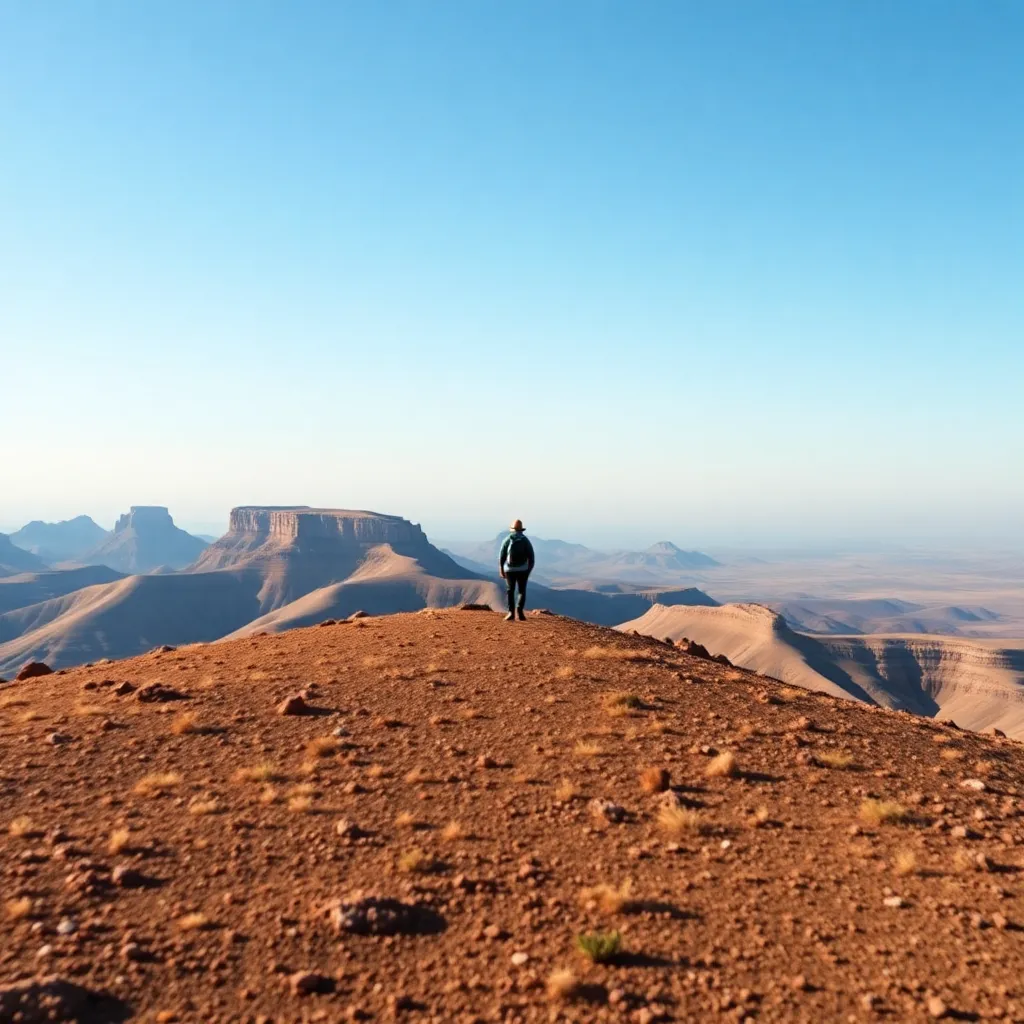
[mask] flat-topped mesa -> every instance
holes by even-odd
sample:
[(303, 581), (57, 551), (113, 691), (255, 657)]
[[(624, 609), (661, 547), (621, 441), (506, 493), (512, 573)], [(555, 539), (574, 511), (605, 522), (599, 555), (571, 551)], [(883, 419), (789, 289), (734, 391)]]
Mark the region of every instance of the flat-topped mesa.
[(173, 521), (168, 508), (164, 506), (131, 506), (129, 512), (120, 516), (115, 525), (114, 532), (119, 533), (134, 527), (138, 528), (157, 527), (162, 528), (173, 527)]
[(400, 517), (356, 510), (322, 509), (307, 507), (259, 507), (250, 506), (231, 509), (229, 533), (254, 535), (281, 542), (338, 542), (364, 545), (385, 544), (415, 546), (428, 544), (427, 537), (420, 527)]

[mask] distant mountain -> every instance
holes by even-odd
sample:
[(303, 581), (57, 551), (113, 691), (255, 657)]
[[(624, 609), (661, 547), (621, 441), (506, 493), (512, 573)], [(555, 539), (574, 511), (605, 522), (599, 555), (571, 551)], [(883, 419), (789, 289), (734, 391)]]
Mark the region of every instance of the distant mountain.
[(698, 551), (685, 551), (668, 541), (661, 541), (640, 552), (618, 552), (609, 557), (611, 565), (632, 566), (642, 566), (646, 568), (672, 571), (676, 570), (681, 571), (697, 569), (712, 568), (721, 564), (714, 559)]
[(25, 550), (33, 553), (51, 563), (77, 560), (103, 543), (111, 535), (86, 515), (81, 515), (69, 520), (49, 523), (38, 520), (33, 521), (9, 536), (12, 543)]
[(166, 507), (160, 506), (132, 506), (130, 512), (120, 517), (112, 533), (98, 546), (82, 557), (85, 563), (104, 565), (127, 574), (148, 573), (158, 569), (180, 569), (194, 562), (207, 546), (205, 542), (176, 527)]
[(47, 568), (47, 564), (36, 555), (13, 544), (9, 536), (5, 534), (0, 534), (0, 577), (7, 577), (26, 572), (38, 572)]
[[(535, 579), (558, 586), (570, 586), (599, 581), (627, 582), (654, 587), (680, 583), (697, 571), (714, 568), (721, 563), (698, 551), (686, 551), (667, 541), (659, 542), (642, 551), (623, 551), (601, 552), (576, 543), (530, 536), (537, 558)], [(487, 565), (489, 574), (496, 571), (499, 550), (508, 532), (502, 532), (491, 540), (481, 544), (451, 547), (448, 552), (460, 563), (480, 572)]]
[(806, 633), (833, 635), (926, 633), (969, 636), (972, 628), (999, 621), (1000, 615), (981, 606), (967, 607), (950, 605), (928, 606), (891, 598), (849, 599), (815, 599), (811, 598), (769, 602), (771, 608), (782, 615), (791, 627)]

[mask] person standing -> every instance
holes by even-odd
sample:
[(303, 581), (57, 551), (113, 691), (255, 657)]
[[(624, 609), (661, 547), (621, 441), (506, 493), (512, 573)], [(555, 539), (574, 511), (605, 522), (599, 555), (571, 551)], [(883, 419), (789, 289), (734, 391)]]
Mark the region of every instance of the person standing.
[[(503, 542), (499, 556), (499, 571), (507, 586), (508, 613), (505, 618), (506, 621), (514, 621), (518, 613), (519, 620), (525, 620), (524, 610), (525, 606), (527, 582), (535, 563), (534, 551), (531, 543), (525, 535), (525, 529), (521, 520), (516, 519), (510, 527), (510, 534)], [(518, 603), (516, 603), (516, 593), (518, 589)]]

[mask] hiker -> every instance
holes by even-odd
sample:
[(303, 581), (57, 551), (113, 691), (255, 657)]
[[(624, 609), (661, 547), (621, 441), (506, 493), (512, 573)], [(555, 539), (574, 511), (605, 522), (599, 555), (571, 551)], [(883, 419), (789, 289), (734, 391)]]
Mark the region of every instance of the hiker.
[[(522, 520), (516, 519), (510, 528), (510, 534), (504, 541), (500, 550), (499, 561), (499, 569), (501, 577), (506, 580), (507, 588), (508, 613), (505, 618), (506, 621), (514, 621), (517, 611), (519, 620), (525, 620), (524, 612), (527, 581), (535, 563), (535, 557), (532, 545), (526, 535)], [(518, 587), (518, 607), (515, 601), (515, 594)]]

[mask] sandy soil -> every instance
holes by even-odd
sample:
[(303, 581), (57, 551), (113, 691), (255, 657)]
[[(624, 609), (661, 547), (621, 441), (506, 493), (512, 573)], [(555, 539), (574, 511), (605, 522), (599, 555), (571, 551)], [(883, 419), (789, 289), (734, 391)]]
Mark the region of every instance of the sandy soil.
[[(839, 1021), (1024, 1018), (1022, 751), (1019, 745), (797, 689), (685, 655), (664, 644), (548, 616), (510, 625), (488, 612), (446, 611), (367, 619), (163, 652), (49, 675), (0, 688), (0, 907), (0, 1021), (37, 998), (51, 1001), (57, 1019), (215, 1022), (659, 1020)], [(621, 946), (608, 962), (592, 963), (575, 947), (578, 935), (616, 932)], [(282, 716), (280, 702), (302, 692), (308, 713)], [(359, 903), (371, 893), (399, 904)], [(399, 934), (360, 934), (390, 924)]]

